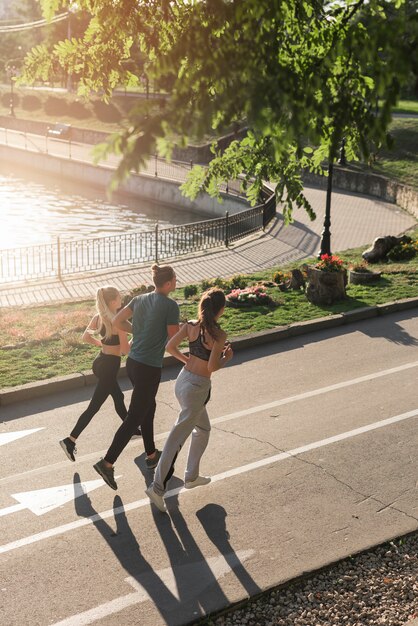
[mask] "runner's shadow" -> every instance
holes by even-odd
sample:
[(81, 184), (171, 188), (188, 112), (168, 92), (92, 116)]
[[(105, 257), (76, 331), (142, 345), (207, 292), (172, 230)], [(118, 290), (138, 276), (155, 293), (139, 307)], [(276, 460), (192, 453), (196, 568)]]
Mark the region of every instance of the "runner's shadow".
[[(226, 514), (223, 508), (216, 505), (209, 505), (209, 509), (205, 508), (200, 520), (209, 537), (222, 553), (222, 557), (206, 558), (191, 532), (185, 519), (180, 510), (179, 491), (183, 486), (183, 481), (174, 475), (168, 483), (168, 496), (165, 501), (167, 507), (168, 515), (160, 513), (153, 505), (151, 509), (156, 527), (165, 546), (175, 580), (180, 604), (186, 608), (186, 614), (195, 618), (226, 608), (230, 603), (219, 583), (218, 578), (236, 570), (235, 574), (249, 595), (258, 593), (260, 589), (244, 568), (238, 556), (229, 544), (225, 523)], [(137, 463), (148, 487), (152, 481), (152, 475), (141, 467), (138, 458)], [(214, 513), (214, 517), (210, 524), (204, 524), (202, 520), (206, 521), (207, 511)], [(181, 613), (176, 617), (181, 618)]]
[[(172, 616), (176, 624), (183, 617), (187, 616), (196, 619), (226, 607), (230, 604), (207, 560), (190, 531), (184, 518), (180, 511), (178, 498), (178, 494), (166, 498), (168, 514), (163, 514), (151, 505), (151, 510), (156, 527), (164, 544), (175, 580), (179, 600), (182, 610), (173, 611)], [(184, 484), (180, 479), (173, 477), (170, 481), (170, 491)], [(215, 569), (217, 575), (220, 570)]]
[[(141, 553), (140, 546), (130, 527), (124, 510), (122, 501), (119, 496), (115, 496), (113, 505), (116, 530), (104, 520), (94, 508), (87, 493), (74, 499), (75, 512), (78, 516), (92, 519), (92, 523), (112, 550), (124, 569), (139, 585), (146, 593), (154, 604), (167, 624), (173, 624), (172, 616), (174, 612), (179, 612), (181, 607), (178, 599)], [(80, 475), (75, 472), (73, 481), (76, 486), (80, 481)], [(146, 600), (138, 595), (138, 602)]]
[(227, 512), (221, 505), (210, 503), (196, 512), (196, 516), (199, 520), (211, 541), (218, 549), (250, 597), (251, 596), (261, 592), (260, 588), (243, 565), (233, 548), (230, 542), (230, 536), (226, 526), (226, 522)]

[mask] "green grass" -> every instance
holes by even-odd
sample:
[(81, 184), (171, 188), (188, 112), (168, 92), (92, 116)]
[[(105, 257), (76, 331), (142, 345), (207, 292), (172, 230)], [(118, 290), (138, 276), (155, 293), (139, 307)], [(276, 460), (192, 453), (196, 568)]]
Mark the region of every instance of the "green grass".
[(416, 118), (399, 118), (394, 120), (389, 128), (394, 140), (394, 147), (390, 150), (386, 149), (379, 151), (377, 160), (373, 165), (372, 170), (376, 171), (390, 178), (396, 179), (404, 183), (418, 188), (418, 117)]
[(412, 114), (418, 115), (418, 101), (416, 100), (400, 100), (394, 110), (395, 113)]
[[(8, 387), (58, 376), (89, 370), (97, 349), (81, 342), (81, 333), (94, 311), (93, 301), (81, 303), (68, 303), (57, 306), (43, 306), (16, 311), (6, 309), (0, 310), (0, 335), (4, 344), (0, 349), (0, 388)], [(373, 266), (374, 270), (382, 272), (382, 277), (376, 285), (347, 285), (347, 299), (331, 306), (318, 307), (309, 303), (303, 291), (292, 291), (282, 292), (276, 287), (268, 288), (268, 292), (279, 305), (274, 308), (260, 306), (249, 309), (227, 308), (222, 319), (222, 325), (232, 339), (241, 335), (287, 325), (296, 322), (309, 320), (359, 308), (417, 296), (418, 290), (418, 256), (408, 262), (379, 264)], [(182, 320), (196, 317), (199, 294), (185, 301), (183, 289), (178, 289), (173, 295), (179, 303)], [(248, 282), (269, 281), (277, 269), (284, 270), (289, 267), (276, 268), (248, 275)], [(339, 255), (349, 264), (360, 262), (363, 248), (345, 251)], [(18, 347), (5, 349), (5, 344), (13, 344)], [(411, 235), (418, 238), (418, 228)], [(301, 263), (288, 266), (297, 267)]]

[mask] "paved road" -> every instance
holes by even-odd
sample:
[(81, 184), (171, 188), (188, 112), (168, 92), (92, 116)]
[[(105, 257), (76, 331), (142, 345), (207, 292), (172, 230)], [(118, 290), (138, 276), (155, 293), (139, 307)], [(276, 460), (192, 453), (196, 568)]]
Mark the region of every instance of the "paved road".
[[(110, 626), (184, 624), (254, 593), (418, 527), (416, 434), (417, 422), (418, 321), (413, 312), (404, 312), (240, 352), (230, 366), (214, 376), (214, 389), (210, 407), (213, 434), (201, 470), (214, 478), (210, 486), (186, 492), (181, 488), (185, 451), (180, 454), (175, 475), (169, 485), (168, 516), (153, 510), (142, 492), (151, 478), (145, 467), (141, 440), (132, 441), (115, 466), (120, 489), (115, 493), (99, 480), (91, 465), (105, 451), (119, 419), (108, 402), (79, 440), (77, 463), (68, 462), (58, 444), (88, 402), (88, 389), (3, 408), (0, 429), (2, 456), (0, 485), (2, 610), (6, 626), (27, 624), (73, 626), (95, 623)], [(156, 425), (158, 446), (162, 444), (177, 413), (172, 384), (178, 369), (167, 369), (159, 392)]]

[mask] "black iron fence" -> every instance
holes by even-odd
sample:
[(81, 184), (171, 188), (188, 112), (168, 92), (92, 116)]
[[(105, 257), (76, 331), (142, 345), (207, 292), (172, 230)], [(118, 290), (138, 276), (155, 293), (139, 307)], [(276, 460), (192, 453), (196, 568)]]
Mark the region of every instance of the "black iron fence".
[(262, 230), (275, 215), (276, 206), (274, 193), (265, 191), (265, 201), (257, 206), (232, 215), (226, 212), (225, 216), (189, 224), (161, 228), (157, 225), (151, 230), (91, 239), (69, 240), (58, 238), (55, 242), (23, 248), (0, 250), (0, 282), (10, 282), (55, 276), (61, 277), (70, 274), (135, 264), (179, 258), (184, 255), (230, 244), (258, 230)]

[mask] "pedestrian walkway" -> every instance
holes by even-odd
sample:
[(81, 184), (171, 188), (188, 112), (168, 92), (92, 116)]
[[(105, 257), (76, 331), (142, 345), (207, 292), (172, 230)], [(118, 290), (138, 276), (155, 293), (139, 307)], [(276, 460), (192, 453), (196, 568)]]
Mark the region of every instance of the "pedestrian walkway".
[[(249, 273), (279, 266), (316, 255), (319, 249), (325, 203), (325, 190), (307, 187), (306, 194), (318, 217), (312, 223), (303, 209), (294, 211), (294, 223), (285, 227), (278, 207), (277, 217), (270, 224), (265, 233), (258, 233), (228, 248), (214, 250), (170, 261), (176, 271), (179, 286), (221, 276), (227, 277), (237, 273)], [(346, 192), (334, 191), (332, 195), (331, 226), (331, 239), (332, 251), (336, 252), (370, 244), (377, 236), (398, 235), (416, 224), (416, 219), (392, 204)], [(80, 275), (66, 276), (62, 280), (51, 278), (40, 281), (0, 285), (0, 307), (26, 306), (92, 298), (99, 286), (109, 283), (126, 292), (141, 284), (150, 284), (150, 263), (145, 266), (132, 266)]]

